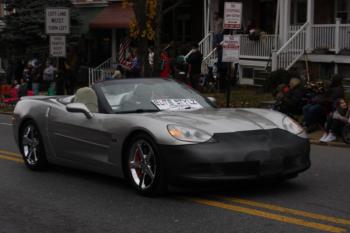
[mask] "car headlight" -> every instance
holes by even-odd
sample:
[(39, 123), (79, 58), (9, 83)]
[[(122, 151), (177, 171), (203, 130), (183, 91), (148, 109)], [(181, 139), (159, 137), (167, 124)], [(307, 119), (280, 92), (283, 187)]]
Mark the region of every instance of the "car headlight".
[(181, 141), (190, 142), (198, 142), (198, 143), (202, 142), (206, 142), (212, 139), (212, 135), (201, 130), (193, 128), (175, 125), (168, 125), (167, 128), (170, 135), (175, 138)]
[(303, 138), (308, 138), (308, 137), (305, 131), (300, 125), (299, 123), (298, 123), (294, 120), (289, 117), (284, 117), (283, 121), (283, 125), (284, 129), (291, 133)]

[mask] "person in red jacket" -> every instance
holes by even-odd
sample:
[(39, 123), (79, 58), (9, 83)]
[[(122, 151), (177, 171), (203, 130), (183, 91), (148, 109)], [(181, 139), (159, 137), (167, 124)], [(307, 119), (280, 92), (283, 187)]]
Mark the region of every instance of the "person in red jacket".
[(161, 54), (161, 68), (160, 77), (165, 78), (169, 78), (171, 69), (170, 64), (170, 58), (167, 51), (165, 50), (163, 50)]

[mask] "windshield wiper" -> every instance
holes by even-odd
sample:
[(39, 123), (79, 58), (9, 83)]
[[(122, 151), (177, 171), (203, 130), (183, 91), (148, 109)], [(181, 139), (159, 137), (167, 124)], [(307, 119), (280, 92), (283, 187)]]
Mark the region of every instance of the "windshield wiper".
[(156, 112), (160, 112), (160, 110), (158, 109), (135, 109), (137, 110), (125, 111), (116, 112), (119, 114), (136, 113), (149, 113)]

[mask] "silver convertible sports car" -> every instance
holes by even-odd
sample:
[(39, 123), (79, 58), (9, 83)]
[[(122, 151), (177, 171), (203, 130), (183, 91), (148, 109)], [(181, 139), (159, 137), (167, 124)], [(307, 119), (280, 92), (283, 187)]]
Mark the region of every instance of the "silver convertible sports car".
[(118, 177), (125, 177), (136, 190), (145, 195), (152, 195), (164, 192), (169, 184), (179, 184), (185, 182), (229, 181), (247, 179), (274, 178), (293, 178), (310, 167), (310, 144), (304, 131), (295, 121), (280, 113), (271, 110), (257, 109), (218, 109), (212, 100), (202, 96), (192, 89), (175, 81), (155, 78), (146, 79), (142, 78), (106, 81), (94, 84), (92, 88), (80, 88), (74, 96), (48, 97), (42, 96), (22, 98), (14, 109), (14, 135), (27, 167), (33, 170), (45, 169), (49, 163), (94, 171)]

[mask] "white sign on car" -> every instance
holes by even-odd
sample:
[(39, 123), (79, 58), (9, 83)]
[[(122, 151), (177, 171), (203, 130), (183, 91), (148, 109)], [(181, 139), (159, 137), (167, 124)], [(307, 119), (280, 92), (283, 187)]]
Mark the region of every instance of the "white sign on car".
[(187, 110), (195, 110), (203, 108), (195, 99), (155, 99), (151, 102), (160, 110), (178, 111)]

